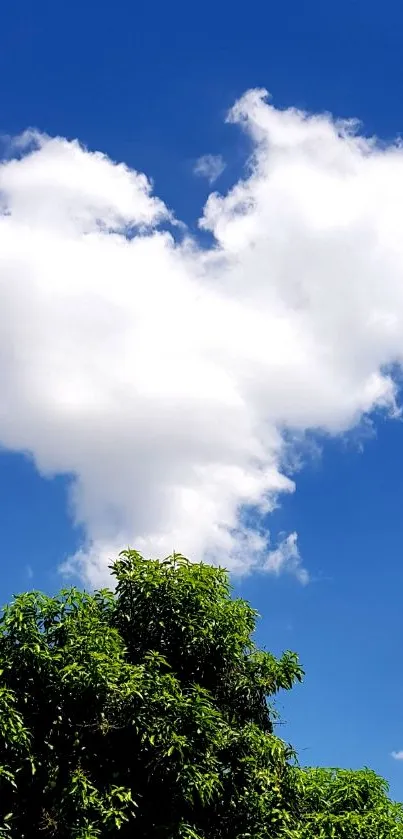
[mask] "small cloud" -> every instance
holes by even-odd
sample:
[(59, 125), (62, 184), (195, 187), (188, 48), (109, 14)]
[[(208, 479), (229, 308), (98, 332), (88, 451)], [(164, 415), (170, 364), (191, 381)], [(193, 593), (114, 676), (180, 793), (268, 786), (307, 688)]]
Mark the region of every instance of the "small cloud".
[(194, 169), (194, 174), (207, 178), (210, 184), (213, 184), (221, 175), (226, 167), (226, 165), (221, 155), (206, 154), (200, 157), (196, 162)]
[(32, 580), (34, 573), (32, 568), (31, 565), (27, 564), (25, 567), (25, 573), (28, 580)]
[(300, 554), (297, 542), (297, 533), (293, 532), (280, 541), (277, 548), (269, 552), (268, 556), (264, 565), (264, 570), (277, 576), (285, 572), (291, 573), (298, 579), (301, 584), (306, 585), (309, 581), (309, 574), (305, 568), (303, 568)]
[(392, 758), (398, 761), (402, 761), (403, 759), (403, 750), (398, 750), (400, 751), (392, 751), (391, 754)]

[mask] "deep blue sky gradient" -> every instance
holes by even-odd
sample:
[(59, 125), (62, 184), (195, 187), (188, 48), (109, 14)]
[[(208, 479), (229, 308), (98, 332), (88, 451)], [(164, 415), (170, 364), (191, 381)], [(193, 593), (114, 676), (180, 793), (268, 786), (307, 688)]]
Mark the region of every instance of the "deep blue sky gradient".
[[(220, 183), (220, 190), (237, 180), (247, 153), (246, 140), (237, 129), (224, 124), (225, 113), (243, 91), (254, 86), (269, 88), (278, 107), (293, 105), (314, 111), (327, 110), (340, 117), (358, 117), (367, 133), (389, 139), (403, 131), (403, 7), (397, 0), (380, 3), (351, 0), (236, 4), (226, 2), (182, 3), (71, 0), (67, 3), (22, 1), (2, 4), (0, 31), (0, 133), (11, 136), (31, 126), (52, 134), (75, 137), (154, 178), (156, 192), (193, 228), (207, 194), (207, 184), (193, 175), (194, 160), (204, 153), (222, 153), (229, 165)], [(312, 460), (298, 477), (296, 494), (288, 498), (269, 524), (275, 531), (297, 529), (301, 550), (314, 581), (304, 589), (292, 579), (253, 576), (236, 584), (236, 589), (253, 602), (263, 615), (258, 639), (276, 652), (287, 647), (298, 650), (307, 671), (306, 683), (280, 702), (285, 722), (281, 735), (297, 744), (303, 761), (335, 765), (370, 765), (391, 780), (394, 796), (403, 798), (403, 764), (392, 761), (390, 751), (403, 748), (402, 690), (403, 576), (403, 423), (378, 421), (374, 435), (363, 441), (326, 442), (321, 459)], [(14, 591), (33, 586), (52, 591), (60, 585), (57, 565), (80, 544), (69, 520), (66, 479), (43, 480), (27, 457), (5, 453), (0, 455), (0, 543), (3, 557), (0, 597), (4, 602)]]

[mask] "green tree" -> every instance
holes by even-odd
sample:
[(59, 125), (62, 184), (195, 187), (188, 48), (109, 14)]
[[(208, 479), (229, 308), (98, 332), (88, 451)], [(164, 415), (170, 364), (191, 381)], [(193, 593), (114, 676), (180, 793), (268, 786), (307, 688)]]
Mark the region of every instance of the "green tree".
[(299, 791), (299, 819), (297, 825), (287, 833), (290, 839), (310, 839), (315, 836), (319, 839), (391, 839), (403, 837), (403, 806), (388, 799), (388, 784), (369, 769), (355, 771), (351, 770), (316, 768), (297, 770), (296, 780)]
[(269, 699), (303, 677), (296, 655), (288, 651), (279, 659), (255, 646), (253, 639), (257, 614), (245, 601), (232, 598), (227, 575), (221, 568), (192, 564), (177, 554), (163, 562), (143, 559), (137, 552), (127, 551), (113, 564), (116, 591), (105, 590), (89, 594), (71, 588), (52, 598), (37, 592), (18, 595), (0, 617), (0, 836), (17, 839), (87, 839), (137, 836), (141, 839), (285, 839), (402, 837), (401, 808), (388, 800), (384, 784), (371, 773), (348, 773), (298, 769), (293, 752), (272, 730), (276, 717)]
[(85, 839), (112, 835), (150, 837), (220, 838), (277, 836), (282, 825), (291, 823), (292, 776), (291, 751), (272, 731), (274, 715), (266, 699), (303, 676), (296, 655), (288, 652), (280, 659), (257, 649), (252, 640), (257, 613), (244, 601), (232, 598), (226, 572), (220, 569), (192, 564), (177, 555), (163, 562), (143, 560), (136, 552), (123, 553), (111, 569), (116, 578), (116, 590), (86, 594), (72, 588), (52, 598), (36, 592), (19, 595), (4, 611), (0, 623), (0, 791), (1, 835), (24, 839), (38, 836)]

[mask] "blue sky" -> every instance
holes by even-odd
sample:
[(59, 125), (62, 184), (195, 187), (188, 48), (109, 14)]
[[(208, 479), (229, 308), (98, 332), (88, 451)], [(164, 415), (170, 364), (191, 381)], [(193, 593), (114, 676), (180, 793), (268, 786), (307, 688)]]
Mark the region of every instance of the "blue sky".
[[(153, 180), (156, 193), (193, 232), (211, 188), (207, 180), (194, 174), (195, 162), (204, 154), (221, 155), (227, 166), (216, 186), (223, 194), (238, 181), (251, 146), (251, 138), (224, 121), (228, 110), (249, 88), (268, 88), (278, 109), (297, 107), (313, 113), (330, 112), (336, 117), (354, 117), (362, 121), (365, 133), (389, 142), (403, 130), (403, 115), (401, 107), (403, 11), (397, 1), (380, 4), (343, 0), (337, 4), (287, 2), (235, 8), (233, 4), (147, 4), (91, 2), (62, 4), (21, 2), (3, 9), (0, 36), (0, 129), (9, 155), (8, 138), (32, 127), (47, 135), (79, 140), (88, 147), (143, 173)], [(299, 551), (312, 580), (303, 586), (291, 575), (270, 576), (257, 570), (235, 582), (237, 591), (251, 600), (262, 614), (258, 640), (277, 653), (286, 647), (298, 650), (307, 672), (305, 684), (280, 701), (287, 724), (280, 732), (297, 745), (306, 763), (351, 766), (369, 765), (390, 780), (393, 794), (401, 799), (403, 763), (392, 759), (391, 752), (403, 748), (403, 733), (400, 706), (403, 616), (401, 606), (402, 579), (403, 423), (377, 415), (370, 432), (347, 433), (320, 442), (321, 453), (305, 455), (294, 493), (281, 496), (279, 508), (264, 521), (274, 535), (297, 531)], [(16, 591), (32, 586), (52, 591), (60, 585), (59, 564), (81, 547), (84, 529), (72, 526), (69, 461), (47, 453), (37, 438), (22, 435), (17, 441), (6, 432), (0, 440), (5, 449), (0, 458), (0, 536), (3, 558), (2, 601)], [(42, 471), (55, 477), (41, 477), (31, 456), (21, 452), (32, 449)], [(63, 448), (65, 440), (60, 432), (54, 445)]]

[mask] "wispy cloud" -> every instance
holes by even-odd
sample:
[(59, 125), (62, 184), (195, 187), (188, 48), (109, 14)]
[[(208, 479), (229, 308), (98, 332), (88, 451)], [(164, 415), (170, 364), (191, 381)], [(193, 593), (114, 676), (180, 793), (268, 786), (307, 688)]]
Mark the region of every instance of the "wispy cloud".
[(271, 572), (277, 576), (285, 572), (290, 573), (295, 576), (303, 584), (309, 583), (309, 575), (306, 569), (302, 567), (302, 562), (297, 542), (297, 533), (294, 532), (283, 538), (275, 549), (270, 551), (264, 564), (264, 570)]
[(400, 751), (392, 751), (391, 755), (393, 759), (399, 761), (403, 760), (403, 750), (398, 750)]
[(206, 178), (211, 185), (218, 179), (225, 169), (226, 165), (221, 155), (206, 154), (200, 157), (196, 162), (194, 169), (195, 174)]

